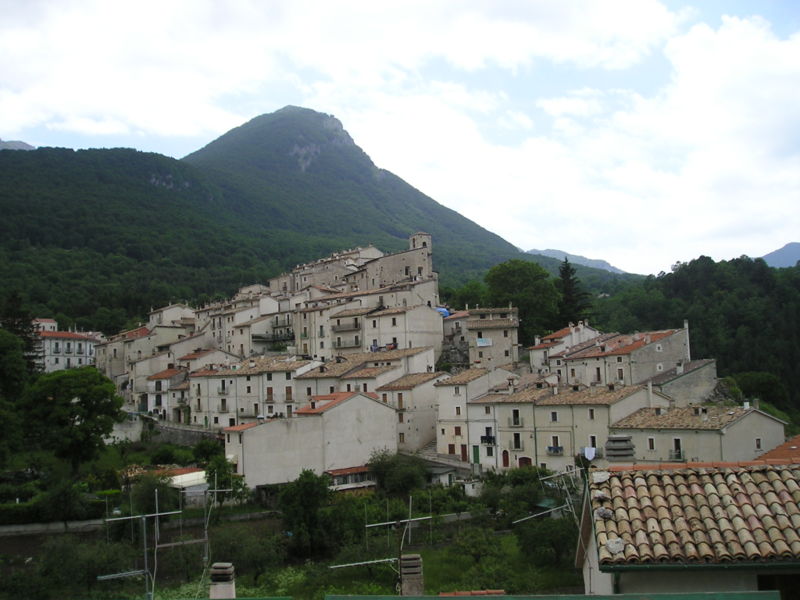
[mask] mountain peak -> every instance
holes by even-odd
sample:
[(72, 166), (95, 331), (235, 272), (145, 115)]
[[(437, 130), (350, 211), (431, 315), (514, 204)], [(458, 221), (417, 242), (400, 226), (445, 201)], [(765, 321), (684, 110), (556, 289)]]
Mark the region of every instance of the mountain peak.
[(4, 141), (0, 138), (0, 150), (33, 150), (36, 148), (22, 141)]
[(781, 248), (767, 254), (762, 257), (769, 266), (779, 268), (795, 266), (800, 259), (800, 243), (796, 242), (790, 242)]

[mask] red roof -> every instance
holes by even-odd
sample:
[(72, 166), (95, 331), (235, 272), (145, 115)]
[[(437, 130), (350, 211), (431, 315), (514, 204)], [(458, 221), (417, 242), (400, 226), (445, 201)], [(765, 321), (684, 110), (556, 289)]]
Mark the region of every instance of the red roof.
[(682, 463), (678, 462), (658, 463), (647, 463), (632, 465), (614, 465), (601, 470), (606, 470), (610, 472), (631, 471), (647, 471), (708, 468), (720, 469), (721, 468), (732, 468), (753, 466), (776, 465), (791, 465), (798, 464), (797, 460), (786, 458), (769, 458), (765, 459), (763, 457), (749, 461), (721, 462), (692, 462)]
[(761, 460), (790, 459), (794, 463), (800, 463), (800, 434), (790, 439), (783, 444), (761, 455), (758, 459)]
[(168, 379), (180, 373), (185, 372), (183, 369), (173, 368), (169, 368), (164, 370), (147, 377), (147, 380), (155, 380)]
[(327, 470), (325, 473), (332, 476), (342, 476), (357, 473), (363, 473), (369, 471), (369, 467), (365, 465), (360, 466), (344, 468)]
[(462, 318), (466, 318), (470, 315), (469, 311), (463, 310), (462, 311), (458, 311), (454, 312), (447, 317), (444, 318), (444, 320), (454, 320)]
[(228, 427), (223, 429), (223, 431), (228, 432), (240, 432), (255, 427), (259, 425), (259, 423), (253, 422), (254, 423), (249, 423)]
[(134, 339), (146, 336), (150, 333), (149, 329), (145, 326), (141, 326), (141, 327), (124, 332), (121, 334), (127, 339)]
[(550, 342), (543, 342), (537, 345), (529, 347), (528, 349), (531, 350), (545, 349), (559, 345), (559, 342), (552, 341)]
[(37, 334), (44, 338), (67, 339), (85, 341), (98, 341), (94, 338), (87, 335), (74, 332), (62, 331), (41, 331)]
[(196, 377), (211, 376), (219, 374), (221, 372), (217, 369), (213, 368), (204, 368), (191, 372), (189, 376), (192, 377)]
[(566, 336), (570, 333), (570, 327), (568, 326), (557, 331), (547, 335), (542, 338), (542, 340), (553, 340), (560, 339)]
[(295, 414), (319, 414), (342, 403), (346, 400), (356, 395), (362, 394), (376, 400), (378, 399), (378, 394), (361, 392), (336, 392), (331, 394), (319, 395), (311, 397), (314, 408), (309, 404), (295, 411)]

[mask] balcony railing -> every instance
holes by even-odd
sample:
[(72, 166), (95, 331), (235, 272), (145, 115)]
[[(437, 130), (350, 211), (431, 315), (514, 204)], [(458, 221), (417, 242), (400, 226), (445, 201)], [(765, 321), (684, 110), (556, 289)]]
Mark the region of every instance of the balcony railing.
[(513, 418), (515, 417), (510, 417), (508, 420), (508, 427), (512, 427), (516, 428), (525, 426), (524, 425), (524, 419), (521, 417)]
[[(604, 449), (601, 447), (594, 447), (595, 453), (595, 458), (602, 458), (604, 455)], [(580, 450), (580, 454), (585, 457), (585, 447), (581, 447)]]
[(268, 342), (274, 342), (289, 341), (294, 339), (294, 333), (291, 331), (284, 332), (278, 332), (270, 334), (254, 334), (251, 336), (253, 341)]
[(339, 341), (337, 340), (334, 345), (337, 348), (357, 348), (361, 346), (360, 341), (354, 341), (347, 340)]
[(229, 411), (229, 409), (227, 405), (218, 405), (217, 413), (228, 413)]
[(217, 391), (219, 395), (227, 395), (229, 392), (229, 388), (225, 387), (218, 387)]
[(564, 447), (562, 446), (548, 446), (547, 449), (547, 454), (551, 456), (563, 456), (564, 452)]
[(676, 450), (672, 449), (674, 450), (669, 450), (669, 460), (674, 461), (685, 461), (685, 453), (681, 450)]
[(495, 436), (481, 436), (480, 439), (480, 443), (483, 444), (490, 445), (494, 445), (496, 444), (496, 440)]
[(351, 323), (349, 324), (345, 324), (335, 325), (331, 326), (332, 331), (336, 332), (351, 331), (361, 330), (361, 324)]

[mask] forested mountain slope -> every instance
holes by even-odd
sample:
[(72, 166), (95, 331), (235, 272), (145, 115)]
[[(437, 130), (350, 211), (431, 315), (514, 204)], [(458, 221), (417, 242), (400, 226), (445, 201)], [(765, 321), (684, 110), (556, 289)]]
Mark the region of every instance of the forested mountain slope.
[[(203, 299), (206, 295), (229, 294), (242, 285), (263, 281), (296, 265), (339, 250), (372, 243), (386, 252), (404, 249), (410, 234), (423, 229), (434, 236), (434, 264), (444, 283), (458, 284), (482, 276), (488, 268), (507, 259), (525, 256), (511, 244), (428, 197), (389, 172), (376, 167), (333, 117), (305, 109), (291, 107), (256, 118), (182, 160), (126, 149), (74, 151), (67, 149), (42, 148), (26, 152), (0, 151), (0, 288), (20, 290), (33, 312), (44, 317), (62, 315), (77, 319), (81, 326), (110, 332), (118, 330), (129, 318), (143, 317), (150, 308), (174, 301)], [(612, 286), (616, 280), (601, 271), (580, 271), (590, 286)], [(549, 271), (557, 272), (558, 261), (541, 257)]]

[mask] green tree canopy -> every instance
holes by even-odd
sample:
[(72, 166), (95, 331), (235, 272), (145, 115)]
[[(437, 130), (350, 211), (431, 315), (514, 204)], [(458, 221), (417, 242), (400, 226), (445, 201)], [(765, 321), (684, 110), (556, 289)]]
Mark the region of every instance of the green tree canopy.
[(518, 308), (520, 321), (519, 337), (522, 344), (532, 344), (535, 336), (553, 328), (557, 323), (559, 295), (554, 284), (546, 270), (534, 263), (517, 259), (512, 259), (491, 268), (484, 277), (489, 289), (489, 302), (497, 308), (510, 304)]
[(324, 555), (331, 547), (332, 541), (326, 527), (323, 510), (331, 501), (330, 481), (327, 475), (318, 476), (312, 470), (304, 469), (296, 480), (283, 487), (279, 495), (279, 506), (283, 516), (283, 526), (291, 535), (291, 550), (298, 555), (308, 557), (316, 555)]
[(74, 471), (83, 462), (96, 457), (104, 442), (104, 438), (110, 434), (114, 424), (124, 417), (121, 411), (122, 401), (115, 393), (114, 384), (92, 366), (75, 369), (58, 371), (40, 376), (35, 383), (28, 388), (24, 402), (24, 412), (28, 425), (26, 432), (34, 446), (51, 451), (58, 457), (71, 462)]
[(566, 256), (559, 269), (559, 278), (556, 283), (560, 296), (558, 307), (559, 325), (565, 325), (571, 322), (576, 323), (587, 316), (592, 305), (590, 295), (584, 289), (576, 274), (576, 270)]
[(369, 470), (374, 475), (378, 489), (389, 496), (406, 496), (416, 489), (422, 487), (425, 483), (425, 477), (426, 471), (423, 462), (417, 457), (398, 454), (384, 450), (373, 453), (368, 463)]

